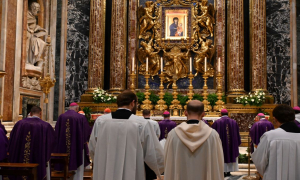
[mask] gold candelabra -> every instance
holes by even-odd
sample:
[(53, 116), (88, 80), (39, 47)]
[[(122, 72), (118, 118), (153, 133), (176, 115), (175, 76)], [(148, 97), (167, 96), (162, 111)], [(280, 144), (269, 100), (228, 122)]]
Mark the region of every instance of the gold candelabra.
[(48, 103), (48, 95), (50, 92), (50, 88), (54, 86), (56, 82), (55, 78), (53, 79), (51, 78), (49, 73), (43, 78), (40, 77), (39, 81), (42, 88), (42, 90), (44, 93), (46, 97), (44, 101), (44, 103)]
[(141, 105), (141, 108), (144, 110), (152, 110), (153, 106), (151, 101), (149, 100), (150, 96), (148, 95), (150, 95), (149, 88), (150, 90), (149, 81), (150, 75), (148, 71), (147, 70), (145, 76), (144, 76), (146, 81), (145, 90), (145, 100), (143, 101), (143, 105)]
[(134, 70), (130, 75), (131, 79), (131, 83), (130, 88), (131, 91), (135, 92), (135, 82), (136, 76)]
[(156, 110), (162, 111), (167, 109), (167, 106), (165, 101), (163, 100), (165, 92), (164, 94), (164, 85), (163, 87), (164, 76), (163, 72), (159, 75), (160, 79), (160, 85), (159, 90), (160, 88), (159, 96), (160, 100), (158, 101), (156, 106), (155, 107)]
[(206, 71), (203, 75), (204, 82), (203, 91), (202, 95), (204, 100), (203, 101), (204, 107), (204, 111), (210, 111), (212, 109), (209, 102), (207, 101), (208, 91), (207, 92), (208, 88), (207, 83), (208, 75)]
[(216, 76), (217, 82), (217, 93), (216, 93), (218, 97), (218, 101), (216, 103), (215, 110), (217, 111), (221, 111), (224, 107), (224, 102), (222, 100), (222, 94), (223, 96), (222, 88), (223, 90), (222, 86), (222, 82), (223, 74), (222, 76), (221, 72), (218, 72)]
[[(194, 96), (193, 90), (192, 79), (193, 81), (194, 76), (191, 71), (189, 75), (188, 74), (189, 82), (189, 88), (188, 86), (189, 92), (187, 93), (189, 100), (185, 103), (188, 104), (193, 98), (193, 94)], [(184, 108), (186, 109), (187, 105), (186, 104)]]
[(177, 90), (178, 88), (176, 84), (177, 79), (174, 79), (172, 87), (173, 91), (172, 96), (173, 94), (173, 99), (172, 103), (171, 101), (172, 105), (170, 105), (170, 110), (173, 110), (173, 116), (179, 116), (179, 111), (182, 110), (182, 107), (179, 100), (177, 98), (178, 93)]

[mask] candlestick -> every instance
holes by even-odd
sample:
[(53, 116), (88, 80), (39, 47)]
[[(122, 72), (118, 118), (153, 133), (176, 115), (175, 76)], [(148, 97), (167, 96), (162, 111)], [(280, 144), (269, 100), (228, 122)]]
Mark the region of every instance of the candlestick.
[(134, 60), (134, 56), (132, 59), (132, 72), (134, 72), (134, 67), (135, 65)]
[(160, 99), (157, 103), (157, 105), (155, 105), (155, 109), (161, 111), (163, 111), (167, 109), (169, 107), (165, 104), (167, 103), (163, 100), (165, 94), (164, 91), (163, 80), (164, 82), (164, 77), (163, 70), (160, 75), (159, 73), (160, 81), (160, 85), (159, 89), (160, 89), (159, 95), (159, 99)]
[(221, 111), (224, 107), (224, 102), (222, 100), (222, 94), (223, 96), (222, 88), (223, 90), (222, 85), (222, 81), (223, 75), (219, 72), (221, 71), (219, 71), (216, 76), (217, 84), (217, 93), (216, 93), (218, 97), (218, 101), (216, 102), (216, 106), (213, 108), (217, 111)]
[(204, 72), (207, 72), (207, 57), (205, 57), (205, 61)]
[[(144, 76), (146, 81), (145, 88), (145, 100), (143, 101), (143, 105), (141, 105), (141, 108), (144, 110), (151, 110), (153, 107), (152, 102), (150, 100), (150, 95), (151, 93), (149, 91), (150, 87), (149, 84), (150, 73), (149, 75), (148, 71), (147, 70), (145, 76)], [(145, 61), (148, 61), (148, 57), (147, 60)]]
[(172, 87), (173, 91), (172, 96), (173, 94), (173, 99), (172, 103), (171, 101), (172, 105), (170, 105), (170, 110), (173, 110), (173, 116), (178, 116), (181, 114), (179, 113), (182, 109), (182, 107), (179, 100), (177, 98), (178, 93), (177, 90), (178, 88), (176, 84), (177, 79), (174, 79)]
[(161, 56), (161, 75), (163, 72), (163, 58)]
[(192, 57), (190, 57), (190, 74), (192, 71)]
[(218, 72), (221, 72), (221, 68), (220, 57), (218, 59)]
[(148, 56), (146, 59), (146, 72), (148, 72)]
[(207, 89), (208, 90), (207, 82), (208, 76), (209, 75), (205, 72), (203, 75), (204, 82), (203, 91), (202, 95), (204, 100), (202, 102), (204, 105), (204, 111), (210, 111), (212, 107), (211, 108), (210, 103), (207, 99), (208, 93)]
[(191, 71), (189, 75), (188, 74), (189, 82), (189, 88), (188, 86), (189, 92), (187, 94), (189, 99), (186, 103), (186, 106), (185, 104), (184, 109), (188, 108), (187, 107), (187, 104), (192, 100), (194, 95), (193, 90), (192, 80), (193, 80), (194, 76)]

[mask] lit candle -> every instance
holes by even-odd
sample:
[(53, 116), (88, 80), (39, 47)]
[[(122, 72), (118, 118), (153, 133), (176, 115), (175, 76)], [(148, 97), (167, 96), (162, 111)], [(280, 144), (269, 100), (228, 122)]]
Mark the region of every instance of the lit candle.
[(132, 59), (132, 72), (134, 72), (134, 64), (135, 66), (134, 60), (134, 56)]
[(219, 56), (218, 63), (218, 71), (221, 72), (221, 67), (220, 58)]
[(190, 57), (190, 74), (192, 71), (192, 57)]
[(148, 56), (146, 59), (146, 72), (148, 72)]
[(161, 56), (161, 73), (163, 73), (163, 58)]
[(205, 57), (205, 61), (204, 72), (208, 71), (207, 70), (207, 57)]

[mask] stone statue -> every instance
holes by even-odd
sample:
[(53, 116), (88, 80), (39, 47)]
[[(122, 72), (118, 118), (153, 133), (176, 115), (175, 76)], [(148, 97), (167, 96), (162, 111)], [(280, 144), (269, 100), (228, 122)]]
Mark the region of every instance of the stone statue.
[(180, 48), (177, 45), (170, 50), (170, 52), (166, 52), (164, 49), (164, 58), (166, 61), (164, 68), (166, 76), (166, 81), (170, 83), (169, 84), (168, 86), (172, 84), (174, 80), (176, 82), (178, 79), (187, 77), (188, 69), (186, 65), (186, 63), (188, 60), (188, 59), (190, 51), (189, 49), (187, 52), (182, 52)]
[(138, 51), (138, 56), (139, 60), (141, 63), (139, 70), (139, 73), (143, 75), (145, 75), (146, 71), (146, 59), (148, 56), (148, 69), (149, 73), (153, 79), (154, 76), (158, 75), (158, 73), (160, 69), (160, 59), (159, 54), (158, 56), (159, 51), (155, 51), (153, 47), (153, 34), (152, 37), (150, 41), (148, 43), (144, 41), (141, 42), (141, 47)]
[[(215, 17), (214, 19), (215, 11), (213, 5), (211, 4), (208, 5), (208, 1), (206, 0), (201, 0), (203, 1), (199, 2), (199, 6), (201, 11), (200, 14), (201, 14), (200, 16), (196, 15), (195, 14), (196, 21), (199, 25), (201, 27), (205, 28), (204, 32), (201, 33), (207, 33), (211, 35), (212, 38), (213, 36), (213, 26), (215, 23)], [(198, 13), (198, 11), (194, 11), (197, 13)]]
[[(194, 67), (197, 72), (196, 71), (195, 77), (200, 73), (204, 74), (204, 64), (205, 58), (206, 56), (208, 61), (212, 59), (215, 50), (213, 45), (212, 44), (212, 40), (208, 39), (204, 39), (200, 38), (201, 47), (199, 51), (193, 50), (193, 52), (196, 53), (196, 54), (194, 58)], [(208, 62), (207, 63), (207, 75), (208, 73), (209, 77), (213, 77), (214, 75), (214, 69), (212, 65)]]
[(41, 71), (43, 63), (41, 57), (47, 44), (47, 43), (43, 41), (40, 37), (47, 35), (47, 30), (44, 29), (37, 24), (37, 20), (36, 18), (40, 10), (40, 5), (36, 2), (31, 3), (31, 4), (27, 14), (27, 43), (26, 41), (27, 54), (26, 69), (32, 69), (39, 70)]

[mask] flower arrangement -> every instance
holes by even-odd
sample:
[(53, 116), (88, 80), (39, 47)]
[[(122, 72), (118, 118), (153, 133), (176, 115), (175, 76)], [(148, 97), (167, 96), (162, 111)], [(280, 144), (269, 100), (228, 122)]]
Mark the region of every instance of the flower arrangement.
[(98, 88), (99, 89), (95, 89), (93, 93), (93, 99), (95, 103), (115, 103), (117, 99), (117, 97), (107, 93), (105, 90)]
[(256, 106), (262, 106), (264, 104), (266, 97), (265, 98), (265, 93), (262, 91), (257, 91), (254, 93), (249, 93), (248, 95), (244, 95), (236, 98), (235, 100), (237, 104), (243, 104), (245, 107), (245, 105)]

